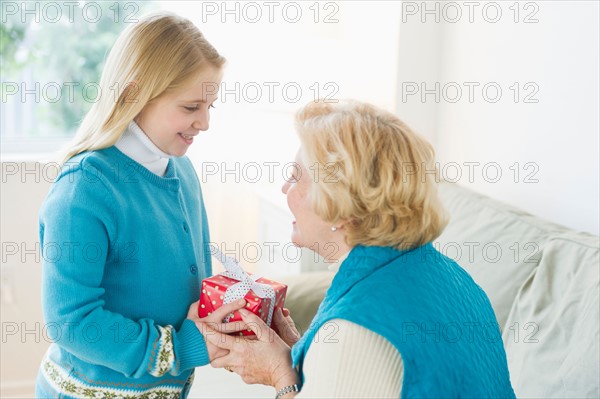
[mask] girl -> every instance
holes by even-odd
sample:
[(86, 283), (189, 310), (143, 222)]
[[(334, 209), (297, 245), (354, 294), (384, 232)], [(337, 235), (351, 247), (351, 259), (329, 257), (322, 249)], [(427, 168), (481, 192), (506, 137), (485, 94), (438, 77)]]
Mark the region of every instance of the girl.
[(190, 21), (169, 13), (155, 13), (145, 17), (122, 33), (109, 54), (100, 83), (102, 93), (112, 93), (117, 87), (118, 97), (104, 95), (91, 109), (80, 126), (75, 142), (68, 150), (63, 167), (40, 211), (40, 237), (44, 255), (42, 293), (45, 322), (55, 333), (53, 343), (42, 361), (36, 384), (36, 397), (111, 398), (186, 398), (195, 369), (229, 352), (206, 343), (200, 328), (207, 321), (224, 332), (228, 327), (217, 325), (227, 314), (244, 306), (244, 302), (226, 305), (202, 321), (196, 315), (200, 281), (212, 274), (208, 245), (210, 239), (199, 181), (191, 163), (184, 155), (199, 133), (208, 129), (210, 108), (216, 99), (225, 60)]

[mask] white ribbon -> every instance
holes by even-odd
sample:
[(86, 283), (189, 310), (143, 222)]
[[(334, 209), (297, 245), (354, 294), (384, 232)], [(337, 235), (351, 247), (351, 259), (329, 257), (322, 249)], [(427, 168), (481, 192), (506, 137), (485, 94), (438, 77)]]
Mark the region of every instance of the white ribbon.
[[(239, 282), (227, 288), (224, 297), (223, 304), (231, 303), (237, 300), (245, 297), (247, 293), (251, 290), (260, 298), (270, 299), (270, 305), (266, 324), (270, 326), (274, 310), (275, 302), (275, 290), (269, 285), (256, 282), (261, 277), (257, 275), (251, 276), (245, 272), (236, 260), (222, 253), (216, 245), (211, 245), (211, 253), (222, 263), (225, 268), (225, 272), (221, 273), (223, 275)], [(231, 317), (229, 314), (224, 321), (228, 323)]]

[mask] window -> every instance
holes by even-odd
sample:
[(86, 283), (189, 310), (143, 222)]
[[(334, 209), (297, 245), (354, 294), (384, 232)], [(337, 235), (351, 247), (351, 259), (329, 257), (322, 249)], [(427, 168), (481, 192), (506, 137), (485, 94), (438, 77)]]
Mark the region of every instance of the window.
[(2, 22), (0, 29), (2, 44), (1, 60), (2, 64), (2, 98), (0, 102), (2, 153), (45, 152), (56, 149), (74, 135), (80, 120), (101, 94), (98, 83), (104, 59), (119, 32), (143, 12), (159, 6), (153, 2), (121, 2), (115, 1), (81, 2), (64, 2), (42, 1), (16, 2), (6, 1), (2, 3)]

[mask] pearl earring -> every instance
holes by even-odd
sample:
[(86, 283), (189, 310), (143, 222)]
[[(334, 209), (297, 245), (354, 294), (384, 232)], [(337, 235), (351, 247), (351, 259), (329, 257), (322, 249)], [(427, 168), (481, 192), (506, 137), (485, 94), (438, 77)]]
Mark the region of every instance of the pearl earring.
[(337, 227), (333, 226), (331, 228), (332, 233), (333, 232), (337, 231)]

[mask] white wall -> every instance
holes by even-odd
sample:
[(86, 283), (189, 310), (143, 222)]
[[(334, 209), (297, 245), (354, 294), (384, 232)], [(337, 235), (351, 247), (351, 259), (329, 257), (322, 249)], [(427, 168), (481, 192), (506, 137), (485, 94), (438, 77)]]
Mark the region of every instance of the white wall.
[[(296, 272), (300, 266), (293, 264), (297, 254), (289, 247), (292, 217), (280, 188), (291, 170), (285, 166), (293, 161), (299, 144), (294, 128), (294, 112), (316, 97), (315, 83), (319, 89), (319, 96), (332, 99), (357, 98), (374, 103), (391, 111), (395, 109), (395, 91), (400, 3), (384, 1), (375, 2), (353, 1), (335, 3), (338, 7), (331, 7), (321, 2), (319, 23), (314, 23), (313, 2), (300, 2), (305, 17), (297, 23), (287, 23), (276, 15), (274, 24), (264, 19), (257, 23), (249, 23), (242, 18), (240, 23), (235, 23), (231, 14), (207, 17), (205, 24), (197, 2), (163, 2), (164, 6), (183, 15), (190, 15), (210, 40), (228, 60), (216, 107), (211, 113), (211, 125), (209, 131), (201, 134), (188, 153), (200, 175), (210, 222), (211, 239), (237, 257), (248, 270), (266, 274)], [(265, 254), (274, 240), (287, 249), (287, 261), (273, 260)], [(287, 83), (297, 85), (303, 95), (299, 100), (286, 98), (282, 89)], [(243, 246), (257, 246), (264, 252), (255, 263), (254, 251), (246, 256)], [(264, 89), (258, 101), (252, 101), (256, 91), (250, 90), (245, 94), (244, 88), (253, 84)], [(272, 100), (268, 98), (267, 81), (277, 84)], [(327, 15), (332, 15), (337, 22), (323, 23)], [(236, 84), (242, 87), (236, 100)], [(215, 271), (221, 266), (215, 261)], [(303, 270), (314, 267), (302, 265)], [(235, 10), (233, 2), (228, 9)]]
[(56, 169), (36, 162), (7, 161), (3, 159), (1, 163), (2, 173), (0, 196), (0, 207), (2, 251), (0, 298), (0, 318), (2, 330), (2, 340), (0, 344), (0, 397), (33, 397), (35, 377), (43, 355), (50, 343), (49, 334), (53, 333), (46, 329), (43, 322), (41, 304), (41, 268), (39, 246), (39, 238), (38, 211), (50, 187)]
[[(545, 1), (539, 2), (519, 3), (518, 23), (514, 22), (515, 14), (514, 2), (496, 2), (501, 8), (502, 15), (497, 23), (487, 22), (495, 19), (495, 8), (488, 6), (486, 15), (482, 9), (488, 2), (479, 2), (473, 13), (473, 23), (469, 22), (468, 7), (462, 2), (456, 3), (463, 14), (459, 22), (451, 23), (457, 16), (455, 7), (439, 6), (439, 24), (435, 20), (435, 14), (424, 14), (419, 2), (417, 13), (413, 15), (414, 3), (404, 2), (400, 58), (411, 65), (399, 67), (398, 113), (434, 143), (441, 166), (447, 178), (454, 179), (462, 172), (459, 183), (542, 217), (578, 230), (599, 234), (599, 127), (598, 123), (599, 27), (598, 23), (599, 3), (587, 1)], [(433, 89), (435, 82), (440, 82), (439, 103), (431, 93), (421, 98), (420, 82), (426, 82), (426, 89)], [(502, 96), (493, 104), (494, 91), (491, 85), (485, 98), (481, 88), (488, 83), (501, 88)], [(466, 82), (478, 83), (471, 103)], [(408, 91), (412, 82), (419, 84), (419, 93), (411, 96)], [(462, 97), (455, 103), (456, 95), (452, 81), (462, 88)], [(470, 179), (466, 162), (478, 162)], [(520, 97), (516, 103), (514, 82), (518, 82)], [(539, 100), (535, 103), (524, 103), (526, 94), (533, 94), (528, 100)], [(527, 16), (538, 23), (523, 23)], [(497, 170), (503, 175), (495, 183)], [(428, 3), (428, 10), (434, 10), (435, 4)], [(540, 89), (534, 95), (535, 85)]]

